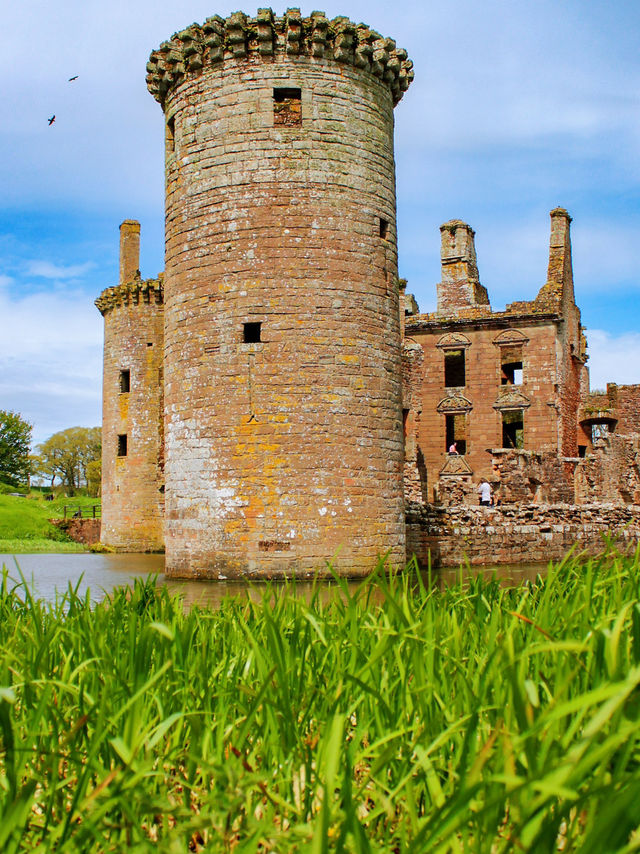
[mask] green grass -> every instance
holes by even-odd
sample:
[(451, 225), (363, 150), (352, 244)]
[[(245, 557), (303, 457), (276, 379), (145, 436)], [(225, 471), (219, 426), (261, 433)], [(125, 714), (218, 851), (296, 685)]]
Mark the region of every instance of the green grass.
[(640, 555), (625, 559), (611, 550), (596, 560), (566, 560), (534, 583), (510, 589), (483, 577), (441, 590), (424, 588), (413, 572), (392, 581), (381, 572), (352, 593), (339, 581), (335, 597), (297, 597), (294, 589), (266, 588), (261, 601), (231, 597), (216, 611), (194, 608), (185, 614), (181, 601), (149, 580), (93, 606), (71, 590), (54, 606), (31, 600), (28, 591), (5, 580), (0, 595), (0, 849), (4, 852), (249, 852), (538, 852), (628, 852), (640, 850)]
[[(33, 551), (79, 551), (75, 548), (69, 549), (61, 547), (72, 542), (67, 536), (48, 521), (51, 518), (62, 518), (64, 505), (89, 509), (94, 505), (99, 505), (101, 500), (84, 496), (69, 498), (61, 497), (49, 502), (45, 501), (40, 493), (32, 493), (28, 498), (0, 494), (0, 541), (11, 541), (17, 545), (10, 552), (21, 553)], [(61, 544), (60, 547), (43, 548), (45, 541), (53, 541)]]
[(82, 544), (71, 541), (40, 538), (26, 538), (24, 539), (0, 539), (0, 554), (8, 554), (15, 555), (20, 554), (43, 553), (81, 553), (87, 551), (87, 547)]

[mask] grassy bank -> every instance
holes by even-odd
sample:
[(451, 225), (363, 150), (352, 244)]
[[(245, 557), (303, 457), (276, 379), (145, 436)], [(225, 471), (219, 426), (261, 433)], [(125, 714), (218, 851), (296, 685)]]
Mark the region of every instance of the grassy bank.
[(437, 591), (379, 575), (350, 595), (346, 589), (328, 602), (267, 590), (261, 602), (229, 598), (219, 611), (183, 610), (180, 601), (148, 582), (94, 607), (70, 593), (57, 607), (22, 599), (6, 583), (0, 594), (0, 851), (176, 851), (515, 852), (628, 852), (640, 850), (640, 561), (610, 553), (588, 563), (566, 562), (532, 585), (510, 590), (483, 579)]
[(0, 554), (6, 554), (13, 555), (37, 553), (79, 553), (86, 552), (88, 548), (84, 545), (70, 540), (56, 540), (44, 538), (31, 538), (17, 539), (0, 539)]
[(83, 512), (90, 512), (91, 506), (100, 504), (99, 499), (82, 496), (71, 498), (62, 496), (51, 502), (45, 501), (41, 493), (35, 492), (26, 497), (19, 497), (0, 493), (0, 553), (15, 554), (37, 552), (71, 552), (86, 551), (85, 547), (73, 542), (61, 531), (49, 522), (49, 519), (63, 518), (64, 505), (83, 508)]

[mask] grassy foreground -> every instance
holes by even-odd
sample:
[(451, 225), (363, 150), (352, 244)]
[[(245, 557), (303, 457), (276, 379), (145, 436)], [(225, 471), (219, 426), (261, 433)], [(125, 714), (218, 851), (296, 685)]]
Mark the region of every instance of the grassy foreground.
[(180, 601), (149, 581), (93, 607), (70, 591), (56, 607), (35, 602), (5, 579), (0, 595), (0, 846), (2, 852), (183, 852), (187, 851), (414, 852), (628, 852), (640, 850), (640, 556), (628, 560), (610, 552), (586, 564), (571, 559), (550, 570), (547, 578), (514, 590), (482, 578), (441, 591), (417, 586), (415, 577), (390, 580), (382, 573), (350, 595), (345, 586), (328, 602), (318, 593), (306, 599), (267, 588), (262, 602), (229, 598), (218, 611), (193, 609), (185, 615)]

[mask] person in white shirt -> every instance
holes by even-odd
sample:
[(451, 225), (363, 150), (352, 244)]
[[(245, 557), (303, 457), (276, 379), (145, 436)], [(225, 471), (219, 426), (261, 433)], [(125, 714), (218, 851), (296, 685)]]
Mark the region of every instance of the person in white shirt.
[(485, 478), (482, 478), (478, 490), (480, 497), (480, 506), (491, 506), (491, 489), (490, 485)]

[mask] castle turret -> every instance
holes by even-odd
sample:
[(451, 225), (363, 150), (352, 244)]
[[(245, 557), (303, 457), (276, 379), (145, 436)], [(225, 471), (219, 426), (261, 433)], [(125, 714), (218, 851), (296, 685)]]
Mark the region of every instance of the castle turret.
[(393, 108), (413, 78), (412, 65), (393, 41), (343, 17), (330, 21), (320, 12), (304, 18), (296, 8), (279, 17), (262, 8), (254, 19), (237, 12), (226, 19), (216, 16), (184, 30), (151, 54), (147, 86), (163, 107), (166, 120), (166, 269), (165, 273), (166, 567), (168, 575), (236, 576), (320, 572), (329, 558), (340, 572), (356, 575), (371, 571), (378, 555), (388, 552), (393, 565), (404, 561), (403, 450), (393, 128)]
[(163, 340), (163, 291), (161, 278), (142, 281), (139, 271), (139, 223), (128, 219), (120, 226), (120, 284), (104, 291), (95, 302), (104, 318), (102, 488), (102, 507), (101, 542), (118, 550), (138, 551), (160, 550), (163, 546)]

